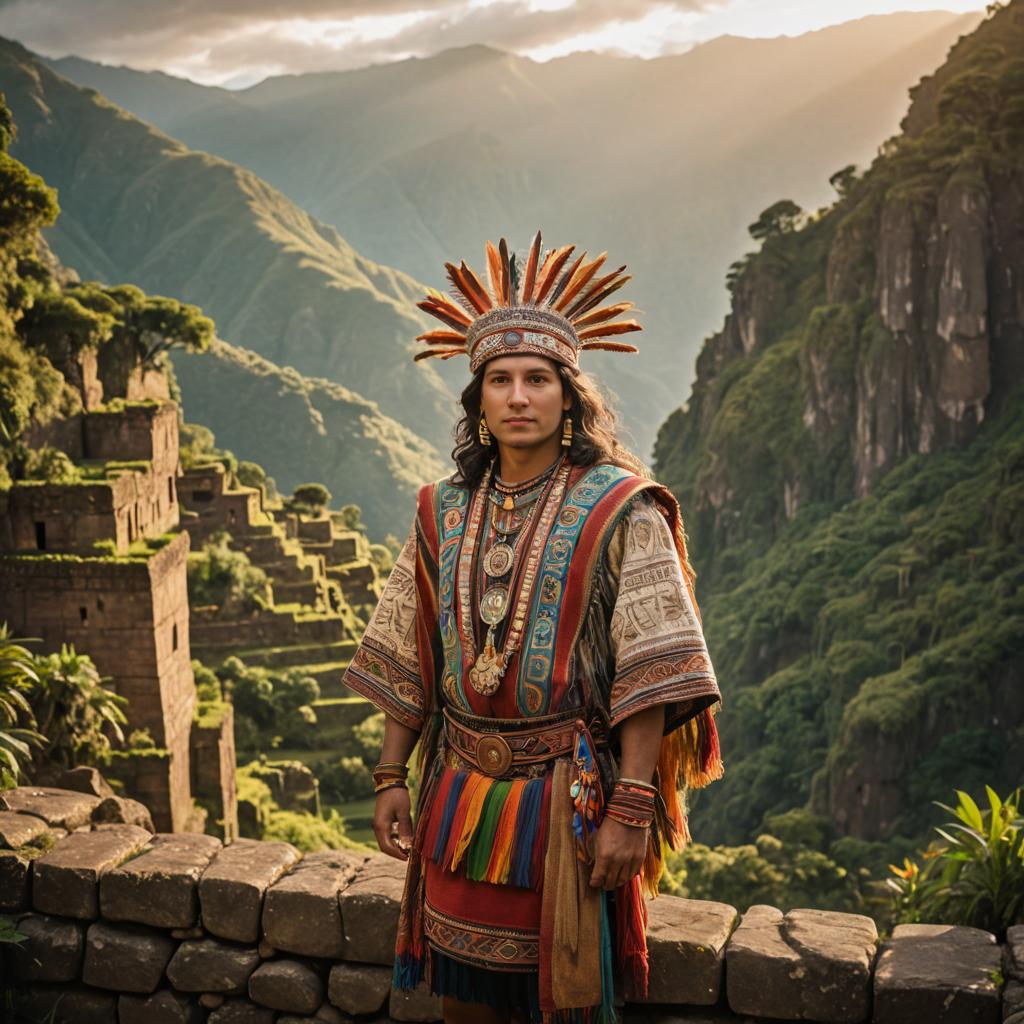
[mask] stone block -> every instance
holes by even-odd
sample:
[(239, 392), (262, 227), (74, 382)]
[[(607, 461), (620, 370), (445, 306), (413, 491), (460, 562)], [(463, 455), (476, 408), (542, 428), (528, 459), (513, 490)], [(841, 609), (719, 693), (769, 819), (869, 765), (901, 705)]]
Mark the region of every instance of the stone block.
[(199, 908), (197, 891), (199, 878), (222, 843), (216, 837), (190, 833), (157, 835), (142, 855), (103, 877), (100, 887), (100, 904), (103, 916), (112, 920), (131, 921), (166, 928), (189, 928), (197, 924)]
[(339, 894), (343, 939), (342, 959), (384, 965), (393, 964), (397, 928), (406, 869), (405, 864), (392, 858), (374, 857), (359, 867), (355, 877)]
[(16, 852), (8, 850), (0, 850), (0, 912), (15, 913), (28, 908), (30, 897), (30, 873), (31, 863), (28, 858)]
[(31, 814), (44, 820), (50, 825), (70, 831), (90, 821), (92, 811), (100, 801), (97, 796), (49, 787), (31, 787), (25, 786), (0, 792), (0, 810)]
[(99, 908), (98, 885), (106, 875), (145, 847), (151, 836), (145, 831), (129, 824), (101, 831), (74, 833), (61, 840), (47, 853), (35, 860), (33, 867), (32, 895), (34, 908), (44, 913), (87, 919), (97, 918)]
[(1006, 977), (1024, 981), (1024, 924), (1011, 927), (1007, 929), (1006, 942), (1004, 949), (1004, 973)]
[(94, 823), (123, 823), (135, 825), (152, 833), (156, 831), (148, 808), (140, 802), (133, 799), (112, 796), (102, 800), (93, 812), (92, 819)]
[(229, 999), (221, 1006), (211, 1012), (207, 1020), (207, 1024), (274, 1024), (275, 1013), (271, 1008), (259, 1006), (243, 999)]
[(17, 919), (16, 930), (26, 937), (21, 943), (10, 947), (13, 977), (21, 981), (50, 982), (68, 982), (77, 980), (80, 974), (84, 947), (84, 928), (76, 922), (44, 915), (27, 914)]
[(128, 924), (115, 925), (100, 921), (90, 925), (87, 933), (83, 974), (83, 979), (88, 985), (124, 992), (151, 994), (159, 986), (175, 948), (175, 941), (156, 931), (140, 926)]
[(833, 1022), (859, 1022), (867, 1019), (870, 1009), (871, 967), (877, 936), (874, 922), (865, 916), (818, 910), (794, 910), (784, 915), (774, 907), (760, 905), (749, 908), (728, 944), (726, 952), (727, 997), (730, 1008), (737, 1013), (776, 1019)]
[(239, 839), (219, 852), (207, 868), (199, 883), (199, 896), (204, 927), (214, 935), (242, 942), (257, 942), (260, 937), (260, 922), (265, 894), (268, 888), (301, 859), (301, 854), (289, 843)]
[(1002, 1011), (1004, 1018), (1017, 1013), (1024, 1013), (1024, 982), (1010, 977), (1005, 983), (1002, 993)]
[(877, 1024), (903, 1024), (911, 1020), (927, 1021), (931, 1024), (998, 1024), (1000, 1017), (1000, 995), (995, 979), (1000, 967), (1000, 950), (993, 935), (980, 929), (945, 925), (899, 925), (884, 945), (875, 969), (873, 1021)]
[(197, 1001), (187, 995), (168, 989), (163, 989), (149, 996), (121, 995), (118, 1001), (119, 1024), (202, 1024), (206, 1016)]
[(184, 992), (218, 993), (236, 995), (246, 992), (250, 975), (261, 962), (255, 949), (211, 938), (198, 940), (188, 940), (181, 943), (167, 968), (167, 975), (174, 988)]
[(0, 793), (0, 811), (12, 811), (18, 814), (33, 814), (50, 825), (70, 831), (80, 825), (88, 824), (94, 807), (99, 803), (99, 798), (83, 793), (74, 793), (69, 790), (58, 790), (48, 785), (20, 785), (13, 789)]
[(295, 868), (272, 885), (265, 894), (262, 922), (264, 936), (275, 948), (302, 955), (340, 959), (344, 950), (338, 894), (353, 878), (364, 857), (349, 851), (323, 851), (307, 855)]
[(34, 986), (16, 994), (16, 1005), (21, 1014), (16, 1020), (44, 1021), (48, 1024), (117, 1024), (117, 996), (113, 993), (103, 992), (81, 986), (60, 986), (54, 987)]
[(48, 827), (46, 822), (36, 816), (5, 811), (0, 811), (0, 848), (9, 850), (16, 849), (38, 838), (47, 832)]
[(324, 986), (319, 976), (307, 966), (294, 960), (281, 959), (263, 962), (250, 976), (248, 987), (250, 1000), (271, 1008), (301, 1014), (311, 1014), (320, 1006), (324, 997)]
[(427, 1022), (441, 1021), (442, 1017), (442, 1008), (441, 997), (432, 994), (424, 981), (412, 992), (405, 992), (392, 989), (389, 1001), (389, 1016), (396, 1021)]
[(82, 793), (103, 799), (114, 796), (114, 791), (97, 768), (86, 766), (78, 766), (62, 772), (56, 781), (56, 788)]
[(386, 1003), (391, 990), (392, 969), (381, 966), (360, 964), (341, 963), (331, 966), (328, 984), (328, 998), (333, 1005), (350, 1014), (365, 1014), (381, 1012)]
[(647, 1001), (655, 1003), (684, 1003), (703, 1006), (717, 1003), (721, 990), (726, 944), (738, 917), (736, 908), (722, 903), (684, 899), (665, 895), (648, 902), (649, 989)]

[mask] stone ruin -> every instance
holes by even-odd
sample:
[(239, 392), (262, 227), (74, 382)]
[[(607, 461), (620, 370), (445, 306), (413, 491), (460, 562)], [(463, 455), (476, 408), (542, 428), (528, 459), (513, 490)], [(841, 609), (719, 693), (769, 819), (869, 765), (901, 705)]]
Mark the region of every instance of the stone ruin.
[(226, 617), (219, 608), (194, 608), (192, 615), (193, 652), (203, 661), (214, 665), (228, 655), (237, 655), (246, 662), (270, 667), (319, 666), (308, 673), (316, 678), (328, 676), (340, 682), (341, 673), (351, 654), (362, 626), (340, 586), (329, 577), (322, 553), (306, 551), (288, 528), (264, 509), (262, 491), (234, 483), (219, 462), (188, 469), (178, 485), (184, 509), (182, 524), (196, 549), (220, 532), (227, 532), (232, 548), (244, 552), (252, 564), (266, 573), (271, 585), (274, 606), (240, 617)]
[[(382, 855), (347, 849), (302, 855), (287, 843), (239, 839), (227, 846), (211, 835), (152, 834), (142, 825), (108, 823), (102, 798), (81, 793), (28, 787), (0, 793), (0, 913), (12, 915), (26, 940), (9, 955), (16, 1006), (30, 1019), (65, 1024), (319, 1024), (439, 1020), (439, 1000), (424, 991), (404, 995), (391, 990), (391, 962), (405, 865)], [(650, 989), (647, 1000), (621, 1006), (625, 1024), (753, 1024), (767, 1020), (891, 1024), (1024, 1024), (1024, 926), (1012, 927), (1002, 948), (992, 934), (975, 928), (938, 925), (901, 925), (880, 945), (872, 919), (849, 913), (754, 906), (742, 914), (727, 904), (662, 896), (649, 904)]]
[(178, 529), (178, 407), (171, 401), (148, 399), (102, 406), (93, 400), (84, 412), (35, 430), (28, 443), (58, 447), (76, 463), (81, 480), (57, 484), (24, 479), (0, 494), (0, 618), (17, 636), (39, 638), (43, 651), (56, 651), (67, 642), (91, 658), (108, 685), (127, 700), (128, 731), (147, 729), (157, 747), (149, 756), (124, 759), (126, 790), (147, 803), (159, 828), (170, 832), (204, 827), (192, 797), (202, 793), (221, 819), (229, 838), (235, 831), (234, 746), (230, 711), (213, 727), (194, 728), (196, 693), (192, 670), (186, 572), (190, 538)]

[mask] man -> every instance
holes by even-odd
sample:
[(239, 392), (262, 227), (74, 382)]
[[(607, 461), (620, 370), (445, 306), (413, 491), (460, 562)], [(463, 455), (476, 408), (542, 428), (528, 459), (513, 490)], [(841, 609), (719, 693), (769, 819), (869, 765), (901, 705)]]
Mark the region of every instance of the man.
[[(376, 787), (375, 833), (383, 852), (409, 862), (396, 952), (395, 985), (409, 989), (425, 978), (443, 998), (445, 1022), (614, 1020), (614, 975), (618, 973), (631, 993), (646, 992), (645, 892), (655, 894), (665, 848), (688, 840), (680, 787), (704, 785), (722, 773), (714, 718), (721, 699), (699, 622), (678, 504), (615, 439), (613, 416), (578, 364), (581, 350), (637, 351), (617, 338), (640, 327), (624, 316), (633, 303), (604, 303), (627, 279), (622, 268), (601, 276), (604, 255), (590, 262), (568, 245), (542, 255), (539, 232), (522, 267), (505, 245), (487, 244), (489, 289), (465, 263), (447, 265), (453, 299), (433, 293), (419, 305), (446, 325), (419, 338), (431, 347), (415, 358), (469, 356), (472, 379), (463, 393), (452, 478), (421, 488), (414, 524), (345, 679), (387, 714)], [(415, 833), (411, 821), (406, 762), (419, 742), (420, 790)]]

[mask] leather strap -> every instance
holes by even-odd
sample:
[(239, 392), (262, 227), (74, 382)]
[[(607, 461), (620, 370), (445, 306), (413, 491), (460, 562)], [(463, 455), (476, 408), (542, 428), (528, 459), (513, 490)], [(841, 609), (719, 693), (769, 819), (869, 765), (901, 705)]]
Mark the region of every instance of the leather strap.
[[(511, 768), (546, 762), (572, 752), (577, 722), (583, 715), (581, 708), (553, 715), (522, 719), (500, 719), (469, 715), (446, 708), (444, 712), (445, 735), (448, 745), (463, 759), (488, 775), (502, 775)], [(593, 723), (601, 735), (592, 732), (596, 743), (606, 735), (600, 723)]]

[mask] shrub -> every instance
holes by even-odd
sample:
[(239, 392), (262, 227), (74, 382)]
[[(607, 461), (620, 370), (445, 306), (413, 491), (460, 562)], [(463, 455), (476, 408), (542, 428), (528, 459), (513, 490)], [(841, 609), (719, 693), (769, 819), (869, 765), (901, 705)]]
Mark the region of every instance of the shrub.
[(993, 932), (1002, 940), (1008, 927), (1024, 921), (1024, 818), (1021, 814), (1022, 789), (1018, 788), (1004, 800), (989, 786), (985, 786), (989, 807), (983, 812), (968, 793), (957, 790), (957, 807), (937, 804), (956, 818), (935, 831), (941, 836), (922, 853), (923, 867), (907, 856), (900, 867), (889, 865), (893, 877), (886, 881), (892, 891), (892, 913), (896, 923), (930, 923), (974, 926)]
[(188, 560), (188, 584), (189, 598), (191, 606), (214, 605), (219, 606), (221, 618), (233, 618), (249, 614), (271, 605), (272, 597), (269, 582), (264, 571), (252, 565), (245, 553), (231, 548), (228, 535), (222, 531), (208, 541), (199, 551), (190, 554)]

